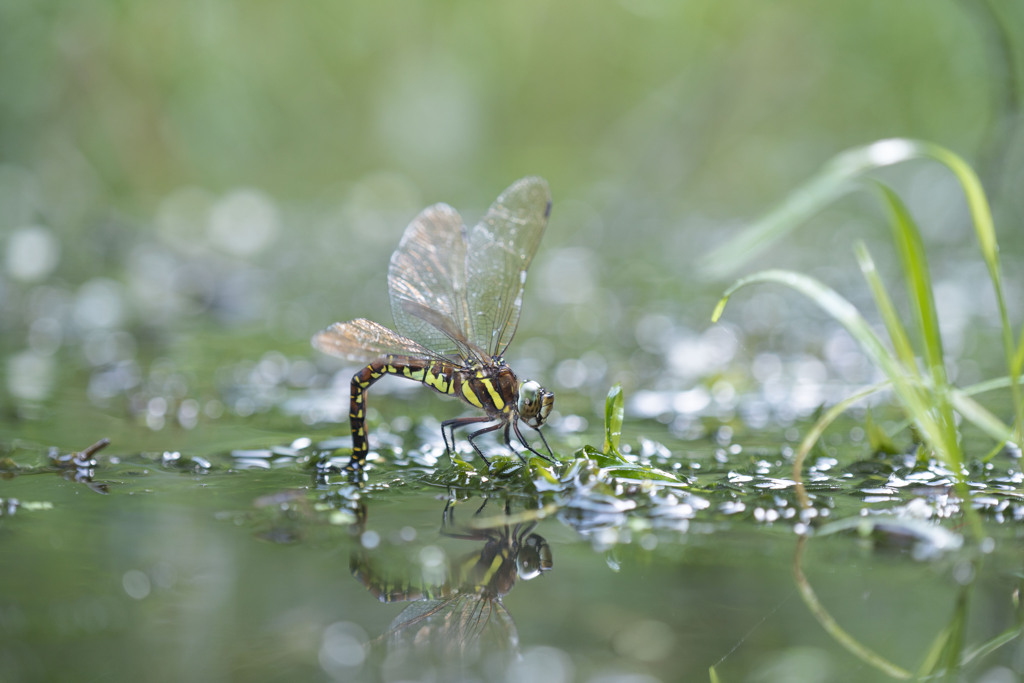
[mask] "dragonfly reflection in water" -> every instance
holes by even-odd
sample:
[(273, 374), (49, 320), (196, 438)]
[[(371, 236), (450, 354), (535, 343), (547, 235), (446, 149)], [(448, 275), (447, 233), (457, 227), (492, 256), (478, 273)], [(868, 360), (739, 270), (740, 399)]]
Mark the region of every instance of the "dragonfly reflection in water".
[(454, 503), (449, 499), (442, 516), (441, 536), (483, 543), (477, 550), (454, 558), (446, 558), (441, 573), (423, 568), (397, 576), (395, 568), (380, 560), (372, 550), (361, 548), (352, 555), (351, 572), (381, 602), (412, 602), (395, 618), (386, 632), (374, 641), (375, 646), (385, 645), (389, 653), (401, 652), (422, 654), (461, 661), (473, 661), (483, 653), (503, 652), (513, 655), (518, 652), (518, 634), (512, 618), (501, 600), (519, 580), (532, 579), (551, 569), (553, 565), (550, 547), (544, 538), (533, 531), (537, 520), (517, 521), (536, 516), (526, 513), (511, 517), (509, 501), (505, 501), (503, 514), (486, 521), (487, 527), (477, 526), (486, 520), (481, 515), (488, 503), (486, 498), (473, 516), (474, 524), (460, 526), (455, 523)]
[[(367, 365), (352, 378), (349, 413), (353, 444), (352, 456), (346, 468), (354, 478), (361, 478), (369, 447), (365, 423), (367, 389), (382, 376), (391, 375), (415, 380), (441, 393), (461, 399), (486, 415), (451, 419), (441, 423), (447, 452), (453, 452), (455, 428), (483, 424), (467, 437), (477, 454), (487, 462), (475, 438), (502, 428), (505, 445), (512, 449), (511, 431), (526, 450), (545, 458), (553, 455), (540, 429), (552, 410), (554, 395), (535, 381), (520, 381), (502, 357), (513, 337), (518, 323), (527, 271), (547, 223), (551, 207), (550, 191), (545, 180), (530, 176), (514, 183), (499, 196), (482, 220), (469, 230), (456, 210), (442, 202), (426, 209), (410, 223), (390, 261), (388, 277), (389, 298), (397, 332), (363, 318), (333, 325), (313, 336), (312, 344), (322, 352)], [(548, 455), (536, 451), (522, 433), (519, 420), (538, 432)]]

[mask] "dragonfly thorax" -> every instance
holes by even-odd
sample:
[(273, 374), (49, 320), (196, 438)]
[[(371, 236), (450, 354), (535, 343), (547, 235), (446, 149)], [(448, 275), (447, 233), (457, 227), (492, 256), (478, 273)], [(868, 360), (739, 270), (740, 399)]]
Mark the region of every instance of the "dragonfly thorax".
[(525, 421), (529, 426), (538, 429), (542, 426), (549, 415), (553, 406), (554, 394), (546, 389), (534, 380), (528, 380), (521, 383), (519, 389), (517, 407), (519, 417)]

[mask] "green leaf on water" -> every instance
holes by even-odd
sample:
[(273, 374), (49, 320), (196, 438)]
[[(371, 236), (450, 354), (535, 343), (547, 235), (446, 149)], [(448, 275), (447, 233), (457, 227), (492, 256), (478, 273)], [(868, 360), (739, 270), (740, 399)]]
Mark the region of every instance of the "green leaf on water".
[(498, 477), (507, 477), (523, 469), (524, 463), (520, 458), (506, 455), (494, 455), (490, 459), (488, 470), (491, 475)]
[(606, 399), (605, 408), (605, 438), (603, 446), (605, 453), (621, 456), (619, 448), (620, 444), (624, 411), (624, 404), (622, 388), (620, 384), (616, 384), (610, 389)]
[(641, 465), (614, 465), (602, 468), (601, 473), (603, 477), (614, 477), (618, 479), (627, 479), (645, 481), (653, 481), (676, 486), (684, 486), (688, 484), (671, 473), (659, 469)]
[(539, 491), (554, 490), (561, 486), (561, 481), (554, 467), (549, 463), (543, 461), (539, 458), (533, 457), (530, 461), (529, 465), (533, 476), (534, 485)]
[(632, 463), (619, 453), (611, 452), (604, 450), (600, 450), (593, 446), (586, 445), (577, 452), (577, 457), (589, 459), (595, 463), (600, 467), (605, 467), (619, 465), (628, 465)]

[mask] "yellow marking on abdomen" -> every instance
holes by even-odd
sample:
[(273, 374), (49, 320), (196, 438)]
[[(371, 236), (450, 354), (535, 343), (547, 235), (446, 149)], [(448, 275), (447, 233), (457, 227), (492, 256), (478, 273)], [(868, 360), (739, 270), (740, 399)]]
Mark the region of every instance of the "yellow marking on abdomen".
[(425, 368), (421, 368), (414, 370), (407, 366), (403, 368), (403, 376), (417, 381), (423, 381), (426, 374)]
[(426, 373), (422, 383), (434, 388), (442, 393), (450, 393), (449, 383), (442, 374), (431, 371)]

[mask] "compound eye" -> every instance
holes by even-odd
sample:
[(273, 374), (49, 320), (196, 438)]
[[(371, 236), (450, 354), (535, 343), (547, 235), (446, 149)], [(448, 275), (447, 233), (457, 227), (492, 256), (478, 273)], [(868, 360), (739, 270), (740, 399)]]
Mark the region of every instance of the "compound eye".
[(539, 410), (539, 395), (541, 388), (538, 382), (532, 380), (524, 382), (520, 385), (517, 408), (520, 416), (529, 423), (535, 418)]
[(544, 423), (551, 411), (554, 395), (542, 387), (538, 382), (531, 380), (522, 383), (519, 390), (518, 405), (519, 416), (530, 426), (537, 429)]
[(521, 411), (525, 407), (528, 409), (536, 404), (541, 390), (541, 385), (537, 382), (533, 380), (528, 380), (521, 385), (519, 395), (519, 402)]

